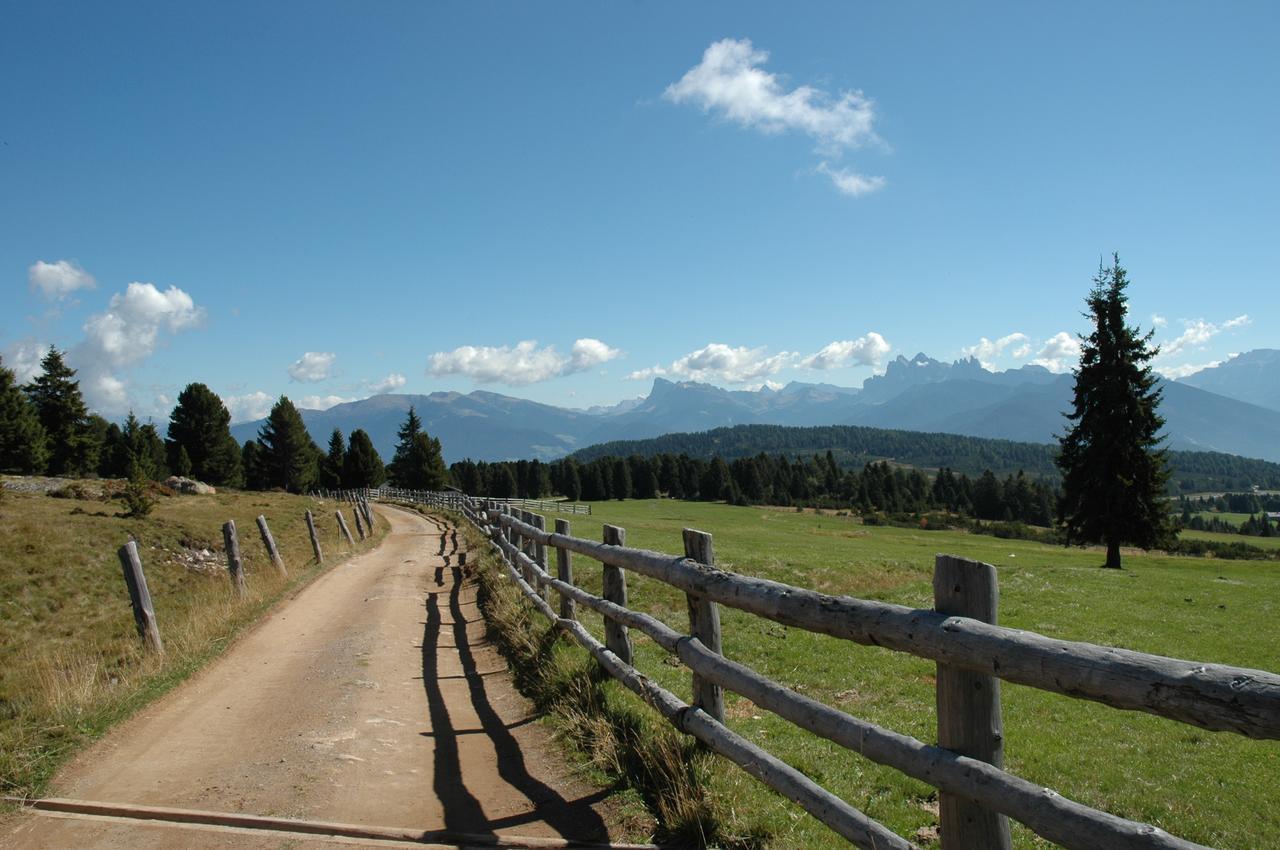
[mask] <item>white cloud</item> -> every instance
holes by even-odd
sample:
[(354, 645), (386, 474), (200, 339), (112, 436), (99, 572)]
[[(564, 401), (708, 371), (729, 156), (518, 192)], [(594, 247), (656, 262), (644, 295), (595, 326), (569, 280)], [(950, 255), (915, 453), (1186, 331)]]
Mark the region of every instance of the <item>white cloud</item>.
[(881, 176), (870, 176), (862, 175), (847, 169), (834, 169), (825, 160), (816, 168), (817, 172), (828, 176), (837, 190), (844, 195), (855, 197), (877, 191), (886, 185), (886, 179)]
[(595, 366), (621, 356), (621, 352), (596, 339), (583, 338), (575, 341), (568, 356), (562, 354), (553, 346), (538, 348), (536, 340), (521, 341), (515, 346), (462, 346), (449, 352), (438, 352), (431, 355), (427, 373), (433, 376), (462, 375), (481, 383), (500, 383), (510, 385), (522, 385), (536, 383), (588, 370)]
[(329, 395), (315, 395), (305, 396), (294, 400), (297, 407), (312, 410), (326, 410), (337, 405), (356, 400), (354, 399), (331, 394)]
[(768, 356), (765, 346), (752, 349), (744, 347), (733, 347), (720, 343), (712, 343), (674, 361), (669, 367), (654, 366), (631, 373), (629, 379), (642, 380), (661, 375), (670, 375), (701, 382), (718, 381), (737, 384), (756, 382), (775, 374), (792, 362), (797, 355), (791, 351)]
[(330, 372), (336, 359), (336, 354), (329, 352), (305, 352), (303, 356), (288, 367), (288, 373), (292, 380), (299, 382), (316, 382), (324, 380), (330, 377)]
[(1166, 357), (1175, 355), (1188, 348), (1196, 348), (1204, 346), (1215, 336), (1221, 332), (1250, 324), (1252, 320), (1246, 313), (1219, 324), (1208, 322), (1202, 319), (1183, 321), (1184, 329), (1183, 333), (1172, 341), (1161, 345), (1161, 355)]
[(801, 360), (798, 365), (802, 368), (814, 370), (824, 370), (844, 367), (850, 365), (864, 365), (875, 366), (879, 365), (883, 357), (889, 353), (891, 346), (880, 333), (870, 332), (856, 340), (835, 341), (827, 345), (818, 352)]
[(38, 261), (28, 268), (28, 278), (31, 289), (40, 292), (45, 298), (60, 300), (77, 290), (96, 286), (95, 278), (72, 260), (59, 260), (51, 263)]
[(976, 357), (984, 369), (995, 370), (995, 360), (1004, 354), (1005, 349), (1011, 346), (1017, 346), (1011, 353), (1016, 359), (1022, 359), (1030, 355), (1032, 348), (1029, 336), (1020, 332), (1015, 332), (994, 341), (982, 337), (976, 345), (965, 347), (960, 350), (963, 357)]
[(123, 413), (129, 406), (127, 383), (115, 373), (120, 369), (136, 365), (153, 354), (159, 344), (162, 332), (172, 335), (196, 326), (202, 321), (204, 314), (188, 293), (172, 285), (162, 292), (153, 283), (134, 282), (129, 284), (124, 292), (113, 295), (106, 311), (90, 316), (84, 324), (85, 339), (68, 352), (68, 360), (80, 373), (85, 399), (92, 408), (109, 415)]
[(1165, 327), (1168, 322), (1167, 318), (1159, 314), (1152, 314), (1151, 319), (1153, 327), (1157, 329)]
[[(816, 141), (818, 150), (828, 157), (839, 157), (843, 151), (879, 140), (874, 131), (875, 105), (860, 90), (843, 91), (837, 96), (807, 85), (788, 90), (780, 78), (762, 68), (769, 58), (769, 52), (756, 49), (749, 39), (725, 39), (712, 43), (704, 52), (701, 61), (664, 90), (663, 98), (677, 104), (691, 104), (748, 128), (771, 134), (793, 131), (805, 134)], [(815, 169), (830, 178), (837, 190), (848, 196), (858, 196), (881, 189), (886, 183), (884, 177), (865, 176), (846, 169), (835, 169), (824, 161)]]
[(1056, 334), (1047, 341), (1031, 362), (1035, 365), (1042, 366), (1055, 373), (1061, 373), (1069, 371), (1073, 368), (1081, 353), (1081, 348), (1079, 340), (1067, 332), (1063, 331)]
[(48, 345), (40, 342), (33, 338), (28, 338), (11, 344), (3, 352), (3, 367), (14, 370), (16, 381), (21, 384), (27, 383), (41, 372), (41, 362), (48, 349)]
[(664, 98), (679, 104), (691, 102), (708, 112), (715, 111), (745, 127), (754, 127), (766, 133), (796, 130), (815, 138), (822, 148), (833, 151), (853, 147), (873, 139), (874, 104), (859, 91), (846, 91), (835, 97), (809, 86), (801, 86), (787, 92), (777, 76), (759, 68), (770, 58), (767, 51), (757, 50), (749, 39), (724, 39), (710, 45), (704, 52), (701, 62), (665, 90)]
[(1190, 376), (1206, 369), (1215, 367), (1220, 365), (1226, 361), (1215, 360), (1201, 364), (1184, 364), (1177, 366), (1173, 366), (1155, 367), (1155, 371), (1167, 379), (1174, 380)]
[(231, 420), (233, 424), (265, 418), (278, 398), (261, 391), (257, 391), (241, 395), (222, 396), (222, 400), (231, 415)]
[(391, 373), (382, 379), (372, 382), (367, 382), (366, 386), (369, 392), (375, 395), (380, 394), (387, 393), (402, 387), (408, 382), (404, 375), (397, 373)]

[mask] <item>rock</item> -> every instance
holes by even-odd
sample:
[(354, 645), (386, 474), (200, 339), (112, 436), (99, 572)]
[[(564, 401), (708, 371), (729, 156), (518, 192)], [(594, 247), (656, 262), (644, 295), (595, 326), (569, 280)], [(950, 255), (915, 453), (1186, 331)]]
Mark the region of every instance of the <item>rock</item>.
[(167, 487), (181, 494), (196, 495), (211, 495), (217, 492), (214, 487), (192, 479), (176, 476), (171, 476), (162, 483)]

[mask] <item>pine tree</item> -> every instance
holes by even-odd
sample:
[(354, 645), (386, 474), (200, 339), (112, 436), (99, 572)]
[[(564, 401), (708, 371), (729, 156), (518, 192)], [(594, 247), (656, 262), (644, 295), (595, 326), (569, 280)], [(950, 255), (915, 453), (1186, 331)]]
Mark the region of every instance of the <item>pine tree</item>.
[(241, 451), (241, 457), (245, 488), (252, 490), (264, 490), (269, 488), (270, 484), (266, 470), (262, 445), (255, 438), (245, 441)]
[(349, 489), (359, 489), (379, 486), (387, 479), (383, 463), (367, 433), (361, 429), (356, 429), (351, 434), (342, 469), (342, 487)]
[(334, 428), (330, 437), (327, 454), (320, 463), (319, 472), (319, 485), (323, 488), (333, 490), (340, 489), (343, 485), (343, 471), (346, 454), (346, 450), (344, 437), (340, 429)]
[(1162, 395), (1149, 363), (1159, 350), (1149, 345), (1153, 331), (1141, 336), (1138, 328), (1126, 325), (1128, 280), (1115, 254), (1111, 268), (1100, 268), (1087, 302), (1095, 330), (1083, 340), (1080, 363), (1077, 368), (1070, 428), (1061, 440), (1061, 450), (1057, 462), (1064, 475), (1059, 515), (1070, 541), (1105, 544), (1108, 568), (1121, 568), (1120, 545), (1128, 544), (1150, 549), (1165, 543), (1171, 530), (1164, 498), (1169, 472), (1159, 433), (1165, 421), (1156, 412)]
[(183, 389), (171, 414), (168, 430), (170, 465), (177, 472), (179, 448), (185, 449), (190, 465), (190, 475), (203, 482), (221, 486), (238, 486), (243, 480), (241, 462), (241, 447), (229, 433), (230, 414), (220, 398), (203, 383), (191, 383)]
[(314, 483), (317, 475), (319, 451), (308, 434), (302, 418), (293, 404), (287, 397), (282, 395), (273, 407), (266, 421), (260, 429), (259, 440), (263, 448), (262, 452), (263, 470), (268, 487), (281, 488), (294, 493), (303, 493)]
[[(421, 430), (421, 421), (411, 406), (406, 421), (398, 432), (398, 441), (394, 457), (387, 469), (393, 486), (415, 490), (442, 490), (448, 482), (448, 472), (443, 459), (440, 441)], [(518, 480), (509, 495), (515, 496), (519, 486)]]
[(51, 346), (41, 363), (42, 371), (25, 389), (46, 435), (48, 452), (47, 471), (49, 475), (84, 475), (96, 469), (97, 448), (90, 430), (88, 412), (75, 377), (76, 371), (66, 366), (61, 352)]
[(44, 429), (33, 406), (17, 384), (14, 371), (3, 367), (0, 360), (0, 470), (26, 474), (40, 473), (44, 471), (48, 456)]

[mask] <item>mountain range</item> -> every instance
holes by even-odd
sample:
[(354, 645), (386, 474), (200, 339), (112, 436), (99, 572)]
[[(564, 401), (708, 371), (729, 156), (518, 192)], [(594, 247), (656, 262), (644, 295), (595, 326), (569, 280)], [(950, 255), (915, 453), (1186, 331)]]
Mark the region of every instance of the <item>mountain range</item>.
[[(319, 445), (326, 445), (331, 430), (364, 428), (385, 460), (393, 454), (396, 432), (412, 404), (423, 421), (425, 429), (442, 441), (446, 461), (533, 458), (551, 460), (597, 443), (648, 438), (675, 432), (693, 432), (740, 424), (813, 425), (858, 425), (1045, 443), (1054, 442), (1066, 425), (1062, 412), (1069, 409), (1074, 378), (1031, 365), (1004, 371), (989, 371), (972, 357), (947, 364), (918, 353), (913, 359), (900, 356), (889, 363), (884, 374), (868, 378), (861, 388), (794, 382), (780, 389), (729, 390), (698, 382), (673, 382), (658, 377), (647, 397), (587, 410), (557, 407), (485, 391), (433, 393), (429, 395), (385, 394), (323, 410), (301, 410), (309, 431)], [(1167, 445), (1173, 449), (1223, 452), (1280, 462), (1280, 397), (1275, 376), (1280, 373), (1280, 351), (1266, 349), (1246, 353), (1180, 381), (1161, 381)], [(262, 420), (232, 426), (232, 434), (241, 441), (257, 436)]]

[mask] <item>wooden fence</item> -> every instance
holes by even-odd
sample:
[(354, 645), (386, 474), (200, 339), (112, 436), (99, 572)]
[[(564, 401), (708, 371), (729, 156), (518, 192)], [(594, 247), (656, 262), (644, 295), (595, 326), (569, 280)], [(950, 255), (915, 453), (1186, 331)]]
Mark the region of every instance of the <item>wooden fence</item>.
[[(1070, 850), (1125, 848), (1202, 848), (1154, 827), (1093, 809), (1003, 770), (999, 679), (1124, 709), (1142, 711), (1210, 730), (1233, 732), (1257, 739), (1280, 739), (1280, 676), (1270, 672), (1181, 660), (1086, 643), (1062, 641), (997, 625), (995, 569), (987, 564), (940, 555), (935, 566), (935, 609), (927, 610), (818, 592), (716, 569), (710, 535), (686, 528), (683, 557), (625, 547), (625, 530), (605, 525), (603, 543), (570, 536), (564, 519), (549, 533), (542, 516), (496, 503), (463, 498), (450, 501), (494, 543), (511, 578), (534, 606), (591, 653), (608, 673), (639, 695), (673, 724), (799, 805), (855, 845), (879, 850), (915, 846), (725, 726), (721, 689), (733, 691), (794, 724), (932, 786), (939, 790), (941, 839), (944, 850), (980, 850), (1010, 847), (1009, 818), (1016, 819), (1038, 834)], [(720, 654), (718, 603), (794, 627), (937, 661), (938, 746), (872, 724), (797, 693)], [(694, 702), (689, 706), (633, 668), (629, 629), (639, 629), (692, 670)], [(661, 581), (687, 594), (690, 616), (688, 633), (626, 607), (627, 570)], [(587, 593), (573, 584), (570, 552), (586, 556), (604, 565), (603, 598)], [(574, 618), (575, 604), (591, 608), (605, 617), (606, 639), (602, 644)], [(555, 549), (556, 575), (550, 573), (546, 549)], [(561, 597), (558, 611), (547, 601), (551, 590)]]

